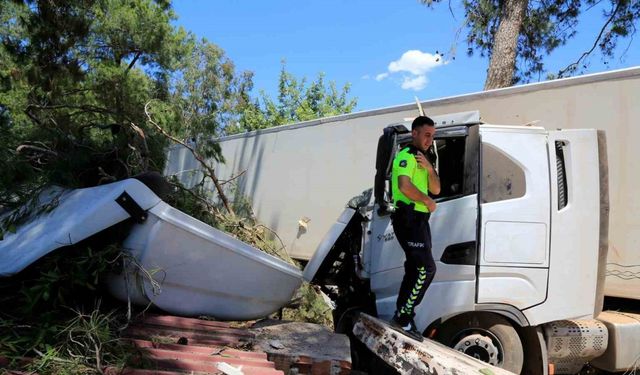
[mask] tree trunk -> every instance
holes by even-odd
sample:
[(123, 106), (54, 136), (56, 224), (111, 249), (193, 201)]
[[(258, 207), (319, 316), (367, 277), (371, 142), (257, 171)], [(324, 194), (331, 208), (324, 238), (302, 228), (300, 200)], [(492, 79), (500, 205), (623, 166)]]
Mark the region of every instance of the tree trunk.
[(517, 44), (528, 4), (528, 0), (505, 0), (502, 5), (500, 20), (499, 26), (494, 38), (494, 43), (484, 89), (487, 90), (511, 86), (513, 82), (517, 53)]

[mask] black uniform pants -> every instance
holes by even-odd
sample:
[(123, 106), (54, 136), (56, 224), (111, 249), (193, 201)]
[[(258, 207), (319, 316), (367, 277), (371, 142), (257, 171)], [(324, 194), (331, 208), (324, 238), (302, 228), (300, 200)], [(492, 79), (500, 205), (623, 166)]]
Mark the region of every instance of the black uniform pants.
[(412, 210), (414, 206), (401, 205), (392, 216), (392, 223), (396, 238), (404, 251), (406, 258), (404, 265), (405, 273), (400, 288), (396, 305), (396, 312), (401, 324), (406, 325), (413, 319), (415, 307), (420, 303), (436, 272), (436, 266), (431, 251), (431, 235), (429, 223), (429, 214)]

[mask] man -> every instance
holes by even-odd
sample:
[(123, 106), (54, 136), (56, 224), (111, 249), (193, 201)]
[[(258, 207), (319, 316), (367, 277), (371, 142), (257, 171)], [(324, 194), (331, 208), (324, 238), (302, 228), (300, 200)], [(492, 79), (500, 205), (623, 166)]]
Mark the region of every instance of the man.
[(436, 210), (436, 203), (428, 196), (429, 192), (436, 195), (440, 193), (440, 182), (434, 167), (424, 155), (433, 142), (435, 127), (433, 120), (425, 116), (419, 116), (411, 123), (412, 143), (400, 151), (393, 161), (391, 186), (395, 209), (392, 219), (392, 223), (396, 237), (406, 256), (404, 277), (401, 284), (396, 305), (397, 309), (391, 321), (391, 325), (414, 339), (422, 341), (422, 335), (417, 329), (414, 322), (414, 309), (421, 301), (425, 292), (435, 276), (436, 268), (431, 251), (431, 234), (428, 220), (430, 213)]

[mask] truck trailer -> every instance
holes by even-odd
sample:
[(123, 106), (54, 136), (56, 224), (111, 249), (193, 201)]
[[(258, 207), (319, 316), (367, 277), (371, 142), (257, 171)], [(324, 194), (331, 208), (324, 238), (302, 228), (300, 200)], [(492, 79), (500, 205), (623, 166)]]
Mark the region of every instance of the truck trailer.
[[(348, 199), (371, 186), (375, 168), (376, 143), (384, 127), (417, 116), (416, 105), (412, 103), (309, 121), (220, 138), (220, 145), (227, 162), (215, 164), (216, 172), (222, 181), (246, 172), (237, 180), (237, 193), (251, 198), (253, 210), (259, 220), (277, 232), (284, 242), (290, 255), (296, 259), (309, 260), (325, 234), (331, 227)], [(635, 143), (640, 137), (640, 128), (635, 123), (640, 113), (640, 67), (626, 69), (424, 101), (420, 103), (429, 116), (479, 110), (483, 122), (495, 124), (539, 124), (547, 129), (579, 129), (590, 128), (606, 131), (609, 147), (607, 151), (609, 165), (610, 199), (609, 249), (605, 292), (607, 296), (640, 300), (640, 196), (635, 192), (640, 180), (634, 162), (640, 159), (640, 150)], [(170, 149), (165, 174), (175, 176), (188, 185), (200, 182), (199, 165), (186, 149), (176, 146)]]

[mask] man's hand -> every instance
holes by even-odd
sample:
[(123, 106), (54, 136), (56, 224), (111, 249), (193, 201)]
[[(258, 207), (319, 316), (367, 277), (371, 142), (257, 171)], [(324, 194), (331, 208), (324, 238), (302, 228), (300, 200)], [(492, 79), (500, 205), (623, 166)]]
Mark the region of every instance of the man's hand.
[(415, 156), (415, 158), (419, 166), (424, 169), (427, 169), (430, 174), (434, 173), (434, 170), (432, 165), (428, 160), (424, 154), (421, 152), (419, 150)]
[(423, 202), (427, 207), (429, 210), (429, 212), (433, 212), (436, 210), (436, 206), (437, 206), (435, 201), (429, 197), (427, 197)]
[[(433, 194), (437, 195), (440, 194), (441, 189), (440, 185), (440, 181), (438, 175), (430, 161), (426, 157), (422, 152), (418, 151), (415, 158), (420, 168), (427, 169), (429, 178), (429, 191)], [(435, 202), (434, 204), (434, 211), (435, 209)]]

